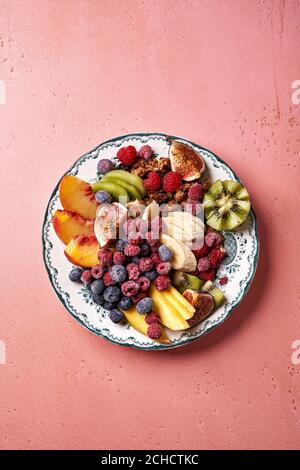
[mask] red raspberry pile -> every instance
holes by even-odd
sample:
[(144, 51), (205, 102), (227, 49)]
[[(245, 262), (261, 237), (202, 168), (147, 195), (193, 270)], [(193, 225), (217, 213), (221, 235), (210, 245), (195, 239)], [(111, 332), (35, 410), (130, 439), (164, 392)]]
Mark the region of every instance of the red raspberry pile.
[(226, 252), (221, 244), (222, 240), (221, 233), (213, 231), (208, 231), (205, 236), (205, 239), (202, 247), (193, 251), (193, 252), (197, 259), (197, 270), (195, 273), (201, 280), (206, 281), (214, 281), (216, 276), (216, 272), (220, 265), (226, 255)]

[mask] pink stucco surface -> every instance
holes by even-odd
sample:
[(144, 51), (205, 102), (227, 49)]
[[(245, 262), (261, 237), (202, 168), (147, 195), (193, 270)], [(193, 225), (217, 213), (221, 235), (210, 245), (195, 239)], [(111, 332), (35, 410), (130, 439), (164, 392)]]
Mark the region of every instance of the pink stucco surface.
[[(149, 448), (192, 449), (272, 448), (293, 449), (300, 447), (300, 366), (292, 363), (292, 342), (300, 338), (299, 254), (299, 189), (300, 105), (292, 102), (292, 83), (300, 77), (300, 2), (296, 0), (158, 0), (100, 0), (96, 1), (0, 0), (0, 80), (6, 84), (6, 104), (0, 104), (1, 225), (0, 230), (0, 340), (6, 344), (6, 365), (0, 363), (0, 449), (29, 449)], [(102, 141), (118, 135), (140, 131), (158, 131), (183, 136), (212, 149), (233, 167), (248, 187), (259, 219), (261, 255), (256, 277), (246, 298), (225, 324), (203, 339), (186, 347), (164, 352), (146, 352), (115, 346), (87, 332), (69, 316), (52, 291), (42, 260), (41, 229), (44, 212), (50, 193), (61, 175), (79, 156)]]

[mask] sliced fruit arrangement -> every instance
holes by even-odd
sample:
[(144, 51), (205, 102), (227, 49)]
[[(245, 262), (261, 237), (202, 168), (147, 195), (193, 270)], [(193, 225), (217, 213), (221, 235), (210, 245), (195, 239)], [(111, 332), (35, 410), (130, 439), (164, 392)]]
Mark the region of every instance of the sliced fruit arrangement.
[[(169, 158), (156, 159), (152, 148), (145, 144), (138, 152), (133, 146), (121, 147), (117, 153), (117, 158), (122, 165), (121, 170), (109, 159), (100, 159), (97, 166), (98, 180), (90, 184), (73, 175), (67, 175), (62, 178), (59, 189), (60, 198), (63, 209), (57, 209), (53, 216), (53, 226), (58, 236), (66, 246), (64, 252), (69, 261), (74, 265), (69, 275), (70, 281), (84, 284), (95, 304), (103, 307), (112, 322), (120, 325), (128, 323), (139, 332), (162, 344), (171, 343), (167, 331), (185, 331), (202, 321), (226, 301), (224, 294), (213, 282), (216, 278), (217, 272), (226, 254), (221, 230), (229, 230), (238, 226), (246, 219), (251, 206), (248, 191), (239, 183), (231, 180), (211, 182), (200, 178), (205, 169), (203, 157), (189, 145), (173, 140), (170, 145)], [(203, 200), (206, 224), (200, 218), (199, 207)], [(161, 202), (168, 202), (167, 211), (161, 212)], [(229, 281), (225, 276), (218, 281), (221, 286)], [(187, 203), (190, 209), (182, 210)]]
[(242, 224), (246, 219), (249, 213), (251, 206), (250, 197), (247, 191), (239, 182), (231, 180), (226, 180), (224, 181), (218, 180), (212, 184), (204, 196), (203, 202), (204, 206), (206, 221), (209, 226), (216, 230), (231, 230)]

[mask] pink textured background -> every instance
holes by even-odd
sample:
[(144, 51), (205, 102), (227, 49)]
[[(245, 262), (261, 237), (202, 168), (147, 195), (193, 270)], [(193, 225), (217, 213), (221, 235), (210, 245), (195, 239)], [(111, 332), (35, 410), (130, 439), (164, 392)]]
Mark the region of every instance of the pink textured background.
[[(184, 0), (126, 0), (72, 1), (22, 0), (14, 1), (0, 0), (0, 79), (6, 82), (7, 104), (0, 106), (1, 203), (0, 250), (0, 337), (7, 345), (7, 365), (0, 365), (0, 448), (73, 448), (226, 448), (298, 448), (300, 441), (300, 366), (292, 366), (291, 343), (300, 337), (299, 306), (299, 248), (295, 231), (299, 226), (299, 187), (300, 107), (291, 102), (291, 83), (300, 78), (300, 2), (296, 0)], [(214, 150), (236, 170), (251, 192), (260, 223), (261, 259), (256, 277), (248, 296), (225, 324), (201, 341), (175, 351), (147, 353), (115, 346), (85, 331), (66, 312), (52, 291), (41, 257), (41, 225), (48, 198), (59, 177), (79, 156), (102, 141), (114, 136), (135, 131), (160, 131), (184, 136)]]

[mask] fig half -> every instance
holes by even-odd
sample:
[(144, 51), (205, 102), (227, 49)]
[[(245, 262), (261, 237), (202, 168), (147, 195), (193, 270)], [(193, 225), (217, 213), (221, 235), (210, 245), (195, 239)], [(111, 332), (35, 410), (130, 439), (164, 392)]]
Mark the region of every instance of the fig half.
[(214, 302), (213, 297), (210, 293), (202, 291), (195, 291), (191, 289), (186, 289), (182, 294), (196, 310), (192, 318), (188, 320), (189, 326), (194, 326), (206, 318), (210, 315), (214, 308)]
[(205, 163), (201, 155), (195, 151), (192, 147), (186, 144), (174, 140), (169, 150), (169, 155), (171, 166), (172, 171), (178, 172), (181, 176), (184, 181), (192, 181), (199, 178), (205, 169)]

